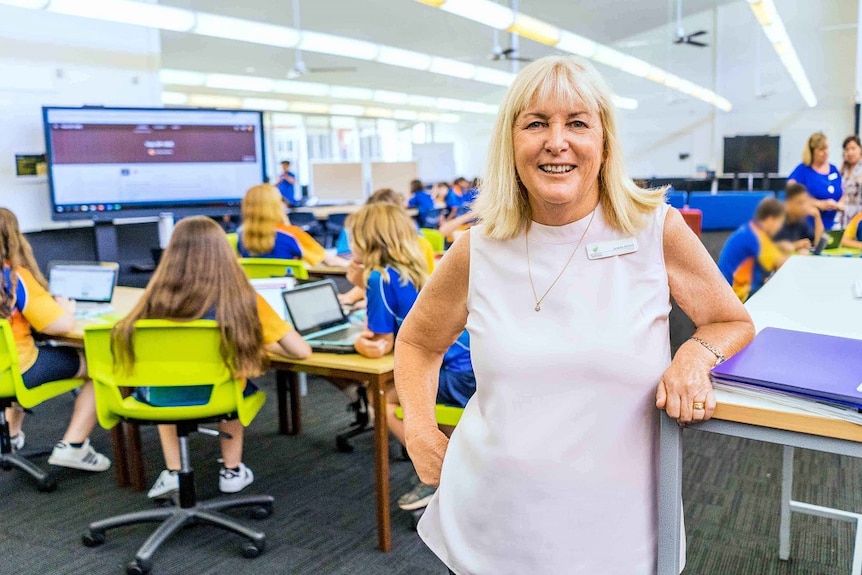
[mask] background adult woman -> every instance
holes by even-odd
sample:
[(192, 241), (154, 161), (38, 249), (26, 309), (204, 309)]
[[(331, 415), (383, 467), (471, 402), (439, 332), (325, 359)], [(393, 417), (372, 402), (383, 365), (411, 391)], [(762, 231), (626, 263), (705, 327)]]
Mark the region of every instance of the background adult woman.
[(836, 212), (844, 209), (842, 198), (842, 185), (840, 173), (837, 167), (829, 163), (828, 154), (828, 142), (826, 137), (821, 131), (811, 135), (808, 139), (802, 155), (802, 163), (795, 168), (788, 178), (788, 184), (797, 182), (805, 186), (815, 200), (815, 204), (821, 212), (821, 216), (825, 230), (832, 230), (836, 219)]
[(841, 226), (846, 227), (856, 214), (862, 211), (862, 160), (862, 143), (856, 134), (846, 137), (843, 143), (843, 162), (841, 170), (844, 210)]
[[(732, 355), (754, 335), (750, 319), (707, 253), (679, 215), (665, 204), (662, 191), (639, 189), (626, 175), (608, 88), (592, 66), (573, 57), (547, 57), (524, 68), (507, 91), (490, 142), (488, 168), (474, 209), (482, 224), (457, 240), (419, 297), (396, 342), (396, 385), (405, 410), (406, 443), (422, 482), (441, 485), (418, 528), (427, 545), (457, 574), (558, 573), (653, 574), (656, 567), (656, 471), (659, 406), (682, 424), (710, 418), (715, 402), (708, 374), (718, 354)], [(434, 423), (434, 401), (442, 355), (466, 325), (470, 333), (477, 390), (450, 442)], [(671, 363), (668, 327), (671, 295), (695, 322), (697, 339), (684, 343)]]

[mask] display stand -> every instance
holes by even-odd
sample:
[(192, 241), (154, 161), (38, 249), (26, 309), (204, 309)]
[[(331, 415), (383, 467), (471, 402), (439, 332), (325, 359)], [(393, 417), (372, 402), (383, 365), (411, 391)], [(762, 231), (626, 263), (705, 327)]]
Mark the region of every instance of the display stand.
[[(119, 262), (119, 248), (115, 223), (111, 221), (94, 221), (94, 227), (96, 259), (102, 262)], [(164, 249), (170, 241), (174, 226), (174, 214), (165, 212), (159, 215), (158, 225), (159, 241), (159, 248)], [(152, 271), (153, 266), (145, 266), (137, 265), (138, 271)]]

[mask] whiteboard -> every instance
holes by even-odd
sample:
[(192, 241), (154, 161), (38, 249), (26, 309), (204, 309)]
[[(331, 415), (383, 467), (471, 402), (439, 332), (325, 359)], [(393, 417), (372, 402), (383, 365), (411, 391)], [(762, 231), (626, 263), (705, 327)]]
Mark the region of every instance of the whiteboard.
[(449, 183), (454, 177), (456, 172), (453, 143), (432, 143), (428, 144), (414, 144), (412, 149), (414, 159), (417, 163), (419, 177), (426, 185), (444, 181)]
[(323, 200), (350, 201), (361, 202), (364, 198), (362, 163), (320, 163), (314, 162), (311, 167), (311, 186), (310, 191), (313, 196)]
[(390, 188), (395, 191), (402, 194), (408, 198), (410, 194), (410, 182), (415, 179), (418, 179), (419, 172), (417, 162), (371, 162), (371, 190), (374, 191), (383, 188)]

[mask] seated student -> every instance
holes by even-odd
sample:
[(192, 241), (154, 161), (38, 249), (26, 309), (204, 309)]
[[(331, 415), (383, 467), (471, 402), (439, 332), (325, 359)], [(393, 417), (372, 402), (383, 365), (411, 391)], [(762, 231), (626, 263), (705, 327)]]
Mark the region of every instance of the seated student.
[(243, 199), (241, 206), (243, 223), (238, 230), (238, 242), (237, 249), (242, 257), (290, 259), (301, 259), (311, 266), (323, 263), (330, 266), (343, 267), (347, 265), (346, 261), (334, 255), (327, 254), (325, 249), (305, 231), (298, 227), (291, 225), (285, 213), (282, 197), (277, 188), (268, 184), (260, 184), (249, 189)]
[[(144, 319), (170, 319), (178, 322), (213, 318), (222, 326), (222, 356), (236, 378), (255, 377), (265, 371), (266, 351), (286, 356), (304, 358), (311, 354), (310, 347), (251, 287), (220, 227), (207, 217), (189, 217), (178, 223), (158, 266), (140, 301), (131, 313), (113, 328), (112, 347), (119, 368), (131, 371), (134, 366), (132, 347), (135, 320)], [(219, 474), (219, 490), (224, 493), (236, 493), (252, 483), (255, 475), (242, 463), (243, 425), (236, 419), (219, 423), (219, 429), (232, 437), (221, 439), (223, 466)], [(151, 498), (167, 497), (179, 488), (178, 472), (180, 468), (179, 445), (174, 425), (158, 425), (166, 466), (147, 495)], [(140, 401), (159, 406), (204, 404), (208, 402), (212, 386), (195, 386), (175, 389), (160, 387), (136, 389), (135, 397)], [(247, 395), (257, 390), (249, 381), (244, 389)]]
[(862, 212), (855, 215), (850, 221), (845, 229), (840, 243), (841, 247), (849, 248), (862, 249), (862, 226), (860, 226), (860, 221), (862, 221)]
[[(367, 330), (355, 343), (356, 352), (372, 358), (380, 357), (392, 351), (398, 330), (417, 298), (428, 277), (424, 263), (413, 238), (413, 225), (405, 213), (393, 206), (379, 204), (367, 206), (354, 215), (352, 242), (354, 258), (348, 269), (348, 279), (355, 285), (364, 286), (367, 294)], [(476, 384), (470, 357), (469, 335), (465, 330), (444, 355), (440, 371), (437, 402), (463, 408), (475, 391)], [(402, 509), (413, 510), (426, 506), (434, 492), (434, 488), (420, 482), (397, 502)], [(404, 445), (404, 423), (394, 416), (399, 403), (394, 387), (387, 391), (387, 420), (393, 435)]]
[(812, 247), (816, 247), (824, 231), (819, 209), (815, 205), (813, 199), (803, 185), (798, 183), (792, 183), (787, 186), (785, 203), (786, 213), (785, 223), (774, 239), (777, 245), (786, 253), (800, 252), (805, 253)]
[[(75, 401), (71, 420), (63, 437), (55, 446), (48, 460), (48, 464), (90, 471), (105, 471), (111, 466), (110, 460), (94, 450), (89, 441), (89, 436), (96, 424), (96, 408), (92, 381), (87, 379), (86, 364), (80, 351), (69, 347), (36, 346), (31, 330), (48, 335), (63, 335), (75, 329), (74, 302), (65, 298), (54, 298), (47, 292), (47, 283), (38, 268), (27, 240), (20, 231), (17, 219), (10, 210), (0, 207), (0, 257), (4, 263), (0, 277), (0, 316), (10, 322), (19, 358), (19, 366), (25, 387), (32, 388), (55, 380), (81, 378), (82, 387)], [(13, 449), (21, 450), (25, 443), (25, 435), (22, 429), (24, 412), (16, 408), (9, 408), (6, 412)]]
[(728, 239), (720, 254), (718, 265), (725, 278), (732, 286), (739, 299), (744, 302), (762, 286), (769, 275), (778, 269), (789, 258), (774, 243), (772, 239), (782, 228), (786, 214), (784, 205), (775, 198), (764, 198), (757, 207), (753, 220), (737, 229)]
[(410, 184), (410, 190), (411, 196), (408, 202), (408, 207), (417, 209), (418, 213), (418, 221), (424, 221), (426, 214), (435, 208), (433, 197), (424, 189), (424, 186), (420, 180), (413, 180)]
[(444, 182), (439, 182), (434, 184), (432, 188), (432, 199), (434, 200), (435, 206), (441, 207), (446, 205), (447, 197), (450, 191), (448, 183)]

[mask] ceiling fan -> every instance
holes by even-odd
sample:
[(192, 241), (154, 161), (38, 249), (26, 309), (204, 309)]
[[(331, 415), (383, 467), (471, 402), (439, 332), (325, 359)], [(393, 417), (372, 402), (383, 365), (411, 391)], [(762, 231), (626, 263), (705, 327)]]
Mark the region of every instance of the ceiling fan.
[[(303, 60), (303, 55), (301, 49), (295, 48), (295, 61), (293, 67), (287, 72), (287, 79), (296, 79), (310, 74), (348, 72), (356, 72), (358, 68), (350, 66), (312, 67), (308, 67)], [(293, 27), (301, 34), (301, 24), (299, 0), (292, 0), (293, 20)]]
[(486, 57), (491, 61), (514, 61), (526, 63), (533, 62), (533, 59), (529, 58), (520, 57), (516, 48), (512, 47), (504, 49), (498, 45), (496, 43), (491, 53)]
[(696, 39), (709, 33), (707, 30), (699, 30), (690, 34), (685, 33), (682, 23), (682, 4), (683, 0), (677, 0), (677, 27), (674, 44), (681, 45), (689, 45), (699, 47), (707, 47), (708, 44)]

